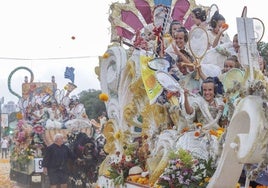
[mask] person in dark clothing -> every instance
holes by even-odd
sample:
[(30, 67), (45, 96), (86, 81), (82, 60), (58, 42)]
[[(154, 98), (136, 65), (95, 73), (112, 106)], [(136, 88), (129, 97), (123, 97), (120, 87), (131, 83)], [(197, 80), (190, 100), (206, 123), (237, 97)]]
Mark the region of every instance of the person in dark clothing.
[(65, 145), (64, 144), (63, 139), (63, 135), (58, 133), (54, 137), (54, 143), (47, 147), (44, 157), (42, 165), (43, 167), (43, 173), (49, 177), (50, 183), (50, 187), (52, 188), (56, 188), (59, 184), (61, 188), (67, 188), (67, 184), (69, 176), (68, 169), (68, 160), (75, 160), (75, 157), (69, 148)]

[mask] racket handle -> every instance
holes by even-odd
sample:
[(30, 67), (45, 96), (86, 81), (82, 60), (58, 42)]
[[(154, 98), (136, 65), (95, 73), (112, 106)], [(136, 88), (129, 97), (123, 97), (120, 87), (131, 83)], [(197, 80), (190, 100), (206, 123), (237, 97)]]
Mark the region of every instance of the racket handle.
[(200, 74), (197, 70), (196, 73), (195, 80), (199, 80), (200, 78)]
[(182, 66), (186, 66), (195, 67), (195, 64), (191, 63), (182, 62), (181, 64)]

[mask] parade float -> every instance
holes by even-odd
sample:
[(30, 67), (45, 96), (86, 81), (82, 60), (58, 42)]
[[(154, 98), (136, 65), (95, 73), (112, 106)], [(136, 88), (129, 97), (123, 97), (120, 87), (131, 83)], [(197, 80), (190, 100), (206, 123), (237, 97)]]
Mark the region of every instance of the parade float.
[[(67, 66), (63, 76), (70, 80), (62, 89), (57, 88), (56, 78), (53, 75), (50, 82), (34, 82), (34, 75), (30, 68), (24, 67), (18, 67), (10, 73), (8, 80), (8, 86), (11, 93), (19, 98), (18, 106), (20, 110), (16, 114), (16, 126), (13, 134), (10, 158), (10, 179), (21, 184), (32, 187), (47, 187), (49, 184), (49, 179), (43, 173), (42, 162), (46, 147), (53, 143), (54, 135), (59, 132), (64, 135), (67, 145), (74, 153), (79, 160), (69, 164), (71, 171), (69, 185), (71, 187), (89, 187), (90, 184), (96, 181), (98, 164), (102, 161), (103, 156), (101, 152), (105, 139), (101, 134), (97, 134), (95, 129), (101, 126), (100, 123), (93, 119), (88, 119), (84, 106), (75, 95), (70, 94), (77, 87), (74, 83), (74, 68)], [(31, 77), (25, 76), (22, 86), (22, 95), (18, 94), (12, 87), (12, 78), (17, 72), (22, 70), (27, 71)]]
[[(172, 20), (179, 20), (189, 31), (193, 23), (190, 14), (194, 7), (203, 7), (208, 13), (218, 6), (205, 7), (197, 4), (191, 0), (158, 0), (129, 0), (124, 3), (111, 3), (109, 19), (111, 26), (111, 43), (99, 61), (99, 65), (95, 70), (99, 78), (102, 91), (109, 96), (109, 100), (105, 102), (109, 119), (105, 125), (103, 133), (107, 141), (104, 147), (107, 156), (100, 166), (97, 186), (106, 188), (119, 187), (135, 188), (142, 187), (202, 187), (217, 188), (236, 187), (242, 171), (246, 169), (246, 181), (243, 182), (246, 187), (262, 173), (267, 166), (267, 148), (268, 138), (267, 79), (259, 69), (257, 43), (263, 35), (264, 26), (259, 19), (247, 18), (247, 7), (241, 8), (242, 16), (236, 19), (240, 48), (239, 60), (244, 68), (243, 72), (236, 69), (227, 74), (223, 80), (225, 108), (224, 109), (228, 126), (217, 129), (204, 130), (199, 122), (189, 125), (185, 124), (187, 120), (182, 107), (184, 102), (183, 95), (177, 96), (170, 94), (166, 103), (162, 104), (157, 101), (162, 94), (164, 90), (183, 93), (182, 87), (168, 75), (166, 63), (158, 52), (161, 41), (172, 42), (171, 37), (168, 33), (168, 28)], [(196, 61), (202, 65), (203, 56), (195, 42), (207, 37), (203, 31), (196, 35), (190, 31), (189, 36), (189, 45)], [(260, 27), (256, 27), (256, 21), (260, 21)], [(261, 28), (261, 32), (254, 30)]]

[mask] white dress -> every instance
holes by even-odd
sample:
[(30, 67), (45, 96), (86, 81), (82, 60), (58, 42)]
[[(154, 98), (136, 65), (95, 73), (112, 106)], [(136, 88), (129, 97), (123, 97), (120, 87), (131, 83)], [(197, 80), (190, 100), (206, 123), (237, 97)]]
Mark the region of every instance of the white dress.
[[(227, 57), (231, 55), (231, 53), (229, 49), (232, 47), (232, 42), (229, 37), (228, 34), (224, 34), (220, 39), (218, 45), (214, 48), (210, 47), (206, 53), (206, 54), (203, 59), (202, 58), (201, 64), (213, 64), (219, 66), (220, 69), (223, 69), (224, 65), (224, 61), (228, 58)], [(209, 41), (210, 46), (212, 46), (214, 39), (215, 41), (216, 35), (210, 30), (207, 31), (208, 35)]]
[[(212, 109), (204, 99), (200, 96), (193, 99), (195, 100), (192, 104), (194, 111), (191, 115), (187, 115), (184, 111), (183, 113), (188, 121), (192, 121), (197, 118), (198, 122), (202, 123), (202, 128), (196, 128), (195, 126), (191, 126), (189, 131), (182, 134), (178, 139), (176, 144), (176, 148), (181, 148), (189, 151), (195, 156), (203, 159), (207, 159), (211, 157), (215, 159), (219, 156), (220, 152), (219, 147), (219, 139), (215, 136), (210, 134), (208, 131), (212, 129), (215, 130), (219, 127), (218, 122), (222, 114), (222, 112), (215, 113), (215, 109)], [(215, 98), (215, 102), (217, 106), (224, 104), (220, 98)], [(200, 136), (195, 136), (196, 132), (200, 132)]]

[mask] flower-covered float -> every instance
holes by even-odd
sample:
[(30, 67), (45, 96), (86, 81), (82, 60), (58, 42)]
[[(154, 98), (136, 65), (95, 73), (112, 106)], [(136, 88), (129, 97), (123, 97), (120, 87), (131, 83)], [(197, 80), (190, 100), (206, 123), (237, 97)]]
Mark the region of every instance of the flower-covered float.
[[(119, 187), (135, 188), (140, 187), (202, 187), (217, 188), (236, 187), (243, 170), (246, 170), (246, 181), (242, 183), (246, 186), (252, 181), (264, 174), (267, 167), (267, 145), (268, 141), (267, 108), (267, 78), (260, 70), (258, 62), (257, 40), (254, 34), (254, 22), (252, 18), (246, 18), (246, 6), (241, 18), (237, 18), (238, 33), (240, 48), (239, 58), (244, 71), (235, 69), (224, 75), (222, 82), (225, 91), (223, 95), (224, 107), (223, 113), (226, 123), (223, 127), (216, 126), (219, 116), (213, 119), (206, 109), (207, 104), (202, 101), (198, 93), (191, 95), (191, 103), (200, 102), (200, 109), (210, 121), (206, 124), (199, 122), (188, 121), (192, 118), (185, 113), (182, 86), (167, 75), (167, 64), (160, 52), (173, 42), (172, 37), (167, 33), (173, 20), (179, 20), (189, 31), (189, 38), (191, 44), (191, 27), (193, 23), (190, 13), (195, 7), (201, 7), (208, 12), (218, 6), (205, 7), (198, 5), (193, 1), (182, 0), (164, 1), (142, 0), (130, 0), (125, 3), (112, 3), (109, 19), (111, 23), (111, 44), (99, 61), (99, 66), (95, 69), (100, 81), (102, 92), (107, 93), (110, 98), (105, 102), (109, 119), (105, 125), (103, 132), (107, 141), (103, 149), (109, 154), (100, 166), (97, 186), (106, 188)], [(209, 63), (209, 58), (212, 53), (225, 59), (228, 49), (224, 46), (218, 46), (217, 50), (205, 51), (208, 56), (203, 57), (195, 55), (197, 63), (205, 68), (204, 64), (213, 64), (214, 70), (206, 72), (208, 76), (219, 76), (218, 64)], [(160, 100), (164, 94), (165, 98), (164, 103)], [(172, 91), (165, 93), (166, 89)], [(202, 38), (207, 36), (202, 33)]]
[[(97, 133), (95, 128), (101, 126), (105, 121), (99, 122), (93, 119), (91, 121), (87, 116), (84, 106), (75, 95), (70, 96), (71, 92), (77, 87), (74, 83), (74, 68), (67, 66), (63, 76), (70, 80), (63, 89), (58, 89), (54, 76), (52, 76), (51, 82), (34, 82), (34, 77), (32, 71), (26, 67), (19, 67), (10, 73), (9, 80), (9, 88), (10, 92), (19, 98), (19, 110), (16, 115), (17, 122), (13, 137), (13, 142), (10, 159), (11, 163), (10, 178), (14, 181), (30, 186), (48, 186), (48, 179), (43, 175), (42, 162), (46, 147), (53, 143), (54, 135), (61, 132), (64, 136), (67, 144), (77, 157), (76, 161), (70, 162), (70, 167), (71, 171), (69, 185), (72, 187), (88, 187), (97, 180), (97, 169), (105, 154), (102, 150), (105, 140), (102, 134)], [(26, 75), (22, 88), (22, 97), (12, 89), (11, 84), (13, 74), (22, 69), (30, 72), (30, 80)]]

